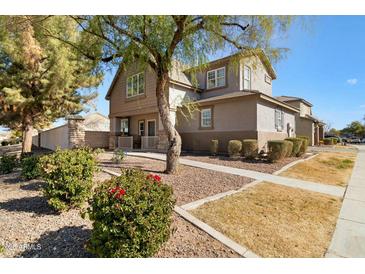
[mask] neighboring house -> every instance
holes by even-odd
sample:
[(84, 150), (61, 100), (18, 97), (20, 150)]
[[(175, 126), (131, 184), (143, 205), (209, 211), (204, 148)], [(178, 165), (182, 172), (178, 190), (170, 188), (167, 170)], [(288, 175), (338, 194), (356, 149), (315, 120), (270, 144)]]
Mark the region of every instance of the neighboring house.
[(299, 109), (301, 111), (296, 114), (296, 131), (297, 135), (305, 136), (309, 137), (309, 145), (319, 145), (320, 141), (324, 138), (324, 127), (325, 123), (324, 123), (317, 118), (313, 116), (312, 109), (312, 104), (302, 98), (289, 96), (278, 96), (277, 99), (281, 101), (291, 105)]
[[(226, 152), (228, 141), (234, 139), (240, 140), (250, 138), (258, 140), (260, 150), (266, 150), (268, 140), (277, 139), (283, 139), (289, 136), (295, 136), (295, 117), (299, 109), (289, 104), (278, 100), (272, 96), (272, 80), (276, 80), (276, 74), (265, 54), (261, 50), (255, 55), (238, 58), (234, 55), (211, 62), (198, 72), (193, 68), (187, 69), (176, 62), (170, 76), (169, 87), (167, 91), (170, 107), (171, 118), (182, 138), (182, 150), (208, 151), (211, 139), (218, 139), (220, 152)], [(148, 148), (166, 149), (167, 145), (166, 137), (163, 126), (159, 118), (155, 88), (156, 84), (156, 76), (150, 67), (142, 70), (135, 64), (128, 68), (117, 72), (107, 93), (106, 98), (110, 104), (109, 116), (110, 120), (110, 129), (109, 148), (113, 149), (117, 147), (150, 149)], [(193, 100), (199, 109), (191, 114), (187, 113), (185, 104)]]
[(73, 146), (75, 137), (82, 145), (86, 145), (95, 148), (108, 148), (108, 139), (110, 126), (108, 117), (105, 116), (99, 113), (91, 113), (83, 117), (77, 115), (67, 118), (68, 121), (63, 125), (47, 129), (37, 132), (33, 135), (33, 144), (37, 146), (49, 149), (54, 150), (58, 147), (63, 148), (69, 148)]

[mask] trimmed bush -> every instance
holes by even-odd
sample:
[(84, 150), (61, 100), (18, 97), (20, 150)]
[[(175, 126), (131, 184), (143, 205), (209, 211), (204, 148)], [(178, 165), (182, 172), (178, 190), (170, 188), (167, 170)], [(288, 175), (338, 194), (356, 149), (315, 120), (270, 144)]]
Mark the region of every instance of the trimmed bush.
[(29, 155), (31, 156), (24, 156), (22, 157), (20, 162), (22, 171), (21, 172), (21, 176), (26, 179), (29, 180), (34, 179), (40, 177), (41, 173), (40, 169), (38, 165), (39, 160), (39, 156)]
[(294, 157), (296, 157), (300, 151), (303, 141), (303, 139), (297, 138), (286, 138), (285, 140), (289, 141), (293, 143), (293, 147), (291, 156)]
[(123, 149), (119, 148), (120, 149), (116, 149), (114, 152), (114, 154), (112, 160), (113, 161), (118, 164), (120, 164), (123, 160), (125, 156)]
[(297, 154), (298, 157), (304, 155), (307, 151), (308, 146), (309, 142), (309, 138), (306, 136), (298, 136), (297, 138), (303, 139), (302, 140), (302, 144), (298, 153)]
[(18, 159), (17, 161), (16, 155), (2, 155), (0, 159), (0, 174), (7, 174), (11, 173), (18, 164)]
[(93, 222), (93, 227), (90, 240), (87, 247), (90, 252), (100, 257), (149, 257), (154, 255), (159, 249), (163, 243), (167, 241), (170, 235), (170, 227), (172, 220), (172, 214), (175, 203), (173, 196), (172, 187), (162, 183), (161, 178), (157, 175), (147, 174), (140, 170), (136, 169), (129, 169), (127, 170), (122, 170), (122, 175), (105, 182), (96, 189), (87, 212), (88, 216)]
[(70, 208), (79, 207), (90, 197), (91, 193), (94, 172), (97, 170), (96, 151), (93, 151), (89, 148), (79, 148), (77, 149), (68, 149), (64, 150), (58, 149), (53, 153), (48, 155), (42, 156), (39, 160), (39, 165), (42, 177), (46, 180), (46, 185), (43, 192), (48, 199), (48, 204), (58, 211), (66, 210)]
[(230, 157), (235, 158), (239, 157), (242, 149), (242, 145), (241, 141), (237, 140), (230, 140), (228, 144), (228, 153)]
[(331, 137), (332, 140), (334, 145), (336, 145), (338, 143), (338, 139), (334, 137)]
[(334, 143), (333, 144), (333, 139), (331, 138), (324, 138), (323, 141), (324, 145), (333, 145)]
[(281, 160), (286, 156), (287, 150), (287, 146), (284, 140), (270, 140), (272, 141), (268, 141), (268, 158), (270, 162), (275, 162)]
[(293, 147), (293, 143), (290, 141), (284, 140), (284, 141), (286, 148), (286, 153), (285, 157), (290, 157), (292, 153)]
[(245, 158), (249, 159), (253, 159), (257, 157), (258, 153), (258, 143), (256, 139), (244, 139), (242, 142), (242, 153)]
[(210, 151), (211, 155), (215, 156), (216, 155), (218, 154), (219, 141), (217, 140), (211, 140), (210, 147)]

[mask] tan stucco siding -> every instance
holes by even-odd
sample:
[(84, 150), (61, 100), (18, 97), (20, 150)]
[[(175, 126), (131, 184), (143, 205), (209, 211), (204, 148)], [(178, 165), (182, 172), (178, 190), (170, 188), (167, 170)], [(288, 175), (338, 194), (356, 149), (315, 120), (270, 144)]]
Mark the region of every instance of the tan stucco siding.
[(182, 106), (182, 104), (199, 99), (199, 93), (195, 91), (193, 91), (187, 88), (182, 87), (177, 85), (171, 84), (169, 88), (169, 100), (170, 108), (174, 109), (178, 107)]
[[(118, 117), (128, 116), (134, 113), (144, 113), (146, 108), (150, 110), (150, 111), (157, 110), (156, 87), (156, 76), (154, 72), (149, 68), (143, 70), (139, 69), (136, 65), (132, 65), (124, 72), (120, 73), (115, 83), (110, 96), (110, 104), (109, 117)], [(145, 94), (129, 98), (127, 98), (126, 93), (127, 88), (126, 86), (128, 77), (143, 71), (145, 72), (145, 88), (144, 86)]]
[[(176, 126), (179, 132), (188, 133), (206, 131), (204, 132), (213, 131), (221, 132), (228, 131), (256, 131), (256, 98), (248, 98), (244, 99), (229, 100), (222, 102), (218, 102), (210, 104), (209, 107), (213, 107), (213, 123), (214, 127), (211, 129), (200, 129), (200, 111), (195, 111), (190, 119), (186, 119), (181, 113), (178, 113), (177, 118), (177, 124)], [(203, 108), (207, 106), (199, 106)]]
[(271, 80), (271, 78), (267, 70), (258, 57), (252, 57), (248, 58), (245, 58), (241, 60), (241, 65), (239, 81), (240, 81), (240, 89), (242, 90), (244, 86), (243, 83), (243, 69), (244, 65), (246, 65), (251, 68), (251, 89), (253, 90), (257, 90), (267, 95), (272, 96), (272, 83), (270, 84), (265, 81), (265, 75), (269, 76)]
[(311, 120), (299, 117), (299, 115), (297, 115), (296, 118), (297, 128), (296, 130), (297, 136), (305, 136), (309, 137), (309, 145), (313, 145), (314, 143), (314, 124)]
[(293, 134), (295, 134), (296, 125), (294, 112), (288, 110), (280, 107), (272, 103), (262, 100), (260, 100), (257, 105), (257, 125), (258, 131), (271, 132), (279, 132), (275, 127), (275, 109), (281, 109), (284, 113), (284, 127), (281, 132), (288, 133), (287, 128), (288, 130), (288, 123), (293, 129)]
[(307, 105), (302, 102), (300, 104), (300, 112), (301, 116), (312, 115), (311, 107)]
[[(209, 98), (215, 96), (226, 94), (231, 92), (240, 90), (239, 73), (239, 65), (231, 62), (225, 61), (227, 62), (221, 62), (217, 64), (214, 64), (210, 66), (205, 70), (201, 72), (197, 73), (196, 77), (200, 88), (205, 89), (201, 94), (201, 99)], [(215, 88), (206, 90), (207, 84), (207, 72), (211, 70), (220, 68), (225, 66), (226, 72), (226, 85), (223, 87)]]

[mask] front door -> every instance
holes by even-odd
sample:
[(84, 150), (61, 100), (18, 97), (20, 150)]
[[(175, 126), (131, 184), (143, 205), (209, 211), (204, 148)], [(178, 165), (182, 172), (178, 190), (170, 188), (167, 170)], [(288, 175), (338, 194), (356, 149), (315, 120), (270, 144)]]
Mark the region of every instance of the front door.
[(156, 136), (156, 121), (154, 120), (149, 120), (148, 122), (147, 120), (148, 136)]

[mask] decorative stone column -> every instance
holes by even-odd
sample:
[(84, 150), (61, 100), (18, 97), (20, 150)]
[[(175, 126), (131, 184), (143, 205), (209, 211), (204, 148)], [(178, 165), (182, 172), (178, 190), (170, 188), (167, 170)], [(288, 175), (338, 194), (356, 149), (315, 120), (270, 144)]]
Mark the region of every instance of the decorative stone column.
[(80, 147), (85, 145), (85, 135), (84, 122), (84, 118), (80, 115), (71, 115), (67, 117), (68, 123), (68, 140), (69, 148), (71, 148)]

